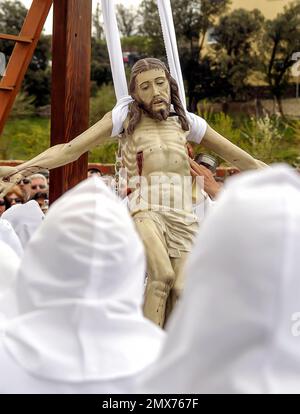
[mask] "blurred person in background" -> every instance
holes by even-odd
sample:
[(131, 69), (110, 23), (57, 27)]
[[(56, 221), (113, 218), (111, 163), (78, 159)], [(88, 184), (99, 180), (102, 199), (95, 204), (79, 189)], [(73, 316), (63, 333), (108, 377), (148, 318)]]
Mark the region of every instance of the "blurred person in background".
[(46, 178), (48, 187), (49, 187), (50, 175), (49, 171), (48, 169), (44, 169), (44, 170), (39, 171), (39, 174), (41, 174)]
[(6, 194), (4, 198), (7, 203), (7, 205), (6, 209), (7, 209), (17, 204), (23, 204), (24, 202), (24, 198), (23, 193), (19, 187), (20, 186), (16, 185)]
[(90, 177), (94, 175), (99, 176), (97, 177), (102, 177), (102, 174), (100, 170), (94, 167), (93, 168), (89, 168), (88, 171), (88, 177)]
[(36, 201), (39, 205), (42, 211), (45, 213), (48, 211), (49, 203), (49, 197), (47, 192), (39, 192), (35, 194), (32, 199)]
[(34, 174), (29, 177), (29, 178), (31, 181), (31, 192), (30, 197), (32, 198), (36, 193), (41, 192), (46, 192), (48, 189), (48, 185), (46, 177), (42, 174), (38, 173), (39, 174)]
[(18, 184), (23, 194), (24, 203), (25, 202), (26, 202), (30, 199), (31, 193), (31, 180), (28, 178), (23, 178)]

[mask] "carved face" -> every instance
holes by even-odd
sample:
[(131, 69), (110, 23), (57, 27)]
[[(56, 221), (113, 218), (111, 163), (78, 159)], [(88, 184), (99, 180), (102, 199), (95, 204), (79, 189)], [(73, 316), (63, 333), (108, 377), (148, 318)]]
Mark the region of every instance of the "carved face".
[(148, 113), (153, 117), (160, 120), (168, 118), (169, 112), (171, 98), (170, 93), (170, 85), (165, 73), (164, 69), (152, 69), (141, 73), (137, 75), (136, 79), (136, 83), (135, 94), (137, 100)]

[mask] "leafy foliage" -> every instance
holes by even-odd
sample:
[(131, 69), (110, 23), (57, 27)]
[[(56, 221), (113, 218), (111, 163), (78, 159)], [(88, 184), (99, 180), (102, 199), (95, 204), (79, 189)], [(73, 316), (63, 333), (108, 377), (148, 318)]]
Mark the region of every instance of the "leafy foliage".
[(245, 99), (245, 91), (247, 84), (247, 80), (250, 74), (257, 66), (257, 59), (256, 52), (254, 48), (255, 42), (262, 30), (264, 18), (261, 12), (256, 9), (250, 12), (243, 9), (238, 9), (220, 18), (219, 24), (214, 27), (214, 37), (217, 43), (214, 45), (215, 53), (215, 59), (218, 65), (220, 72), (220, 76), (226, 83), (226, 93), (233, 99)]
[(15, 100), (13, 108), (11, 112), (10, 117), (16, 119), (22, 117), (30, 117), (34, 115), (35, 114), (34, 101), (34, 97), (33, 97), (21, 92), (17, 96)]
[(107, 85), (103, 85), (98, 91), (95, 97), (91, 98), (90, 103), (90, 125), (92, 125), (104, 116), (107, 112), (111, 111), (114, 106), (116, 102), (113, 86), (111, 84)]
[(9, 121), (6, 125), (0, 141), (0, 159), (17, 159), (24, 160), (32, 158), (49, 147), (50, 127), (50, 122), (48, 119), (34, 118), (27, 118), (25, 119), (18, 119), (18, 121), (13, 120)]
[(222, 112), (214, 113), (208, 102), (203, 102), (199, 108), (198, 114), (205, 118), (211, 127), (235, 144), (249, 153), (256, 158), (261, 160), (269, 164), (275, 162), (286, 162), (295, 165), (299, 157), (300, 149), (300, 122), (298, 121), (287, 123), (277, 116), (270, 116), (266, 114), (264, 117), (236, 118)]
[(279, 107), (279, 111), (283, 114), (283, 110), (281, 102), (283, 92), (288, 82), (290, 74), (288, 69), (292, 66), (294, 62), (292, 58), (293, 53), (300, 51), (300, 1), (298, 0), (284, 8), (284, 12), (279, 14), (274, 20), (266, 22), (264, 35), (261, 40), (260, 45), (260, 56), (261, 68), (270, 87), (272, 94), (276, 99)]
[(112, 77), (111, 72), (109, 60), (107, 48), (105, 41), (103, 40), (92, 37), (92, 42), (91, 46), (92, 50), (91, 55), (91, 79), (98, 87), (111, 81)]
[(126, 7), (122, 4), (118, 4), (116, 7), (117, 15), (117, 19), (120, 32), (123, 36), (127, 36), (127, 37), (131, 36), (135, 34), (137, 29), (137, 23), (138, 15), (134, 8), (132, 6), (130, 7)]
[[(110, 83), (110, 85), (103, 85), (98, 91), (96, 96), (91, 99), (90, 104), (90, 123), (91, 125), (95, 123), (102, 118), (105, 114), (111, 110), (115, 104), (115, 96), (113, 87)], [(110, 141), (108, 137), (108, 142), (90, 151), (89, 156), (89, 162), (115, 163), (115, 154), (117, 150), (117, 143)]]

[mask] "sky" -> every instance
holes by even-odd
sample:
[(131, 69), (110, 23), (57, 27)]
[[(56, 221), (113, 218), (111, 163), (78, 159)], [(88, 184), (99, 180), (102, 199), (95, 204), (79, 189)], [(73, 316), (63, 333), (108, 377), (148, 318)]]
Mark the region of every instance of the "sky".
[[(52, 32), (52, 7), (51, 10), (46, 21), (44, 28), (44, 33), (48, 34)], [(117, 0), (116, 3), (124, 4), (124, 6), (137, 6), (140, 2), (142, 0)], [(29, 8), (32, 2), (32, 0), (19, 0), (28, 8)], [(95, 10), (96, 9), (97, 1), (101, 2), (100, 0), (92, 0), (93, 6), (93, 10)]]

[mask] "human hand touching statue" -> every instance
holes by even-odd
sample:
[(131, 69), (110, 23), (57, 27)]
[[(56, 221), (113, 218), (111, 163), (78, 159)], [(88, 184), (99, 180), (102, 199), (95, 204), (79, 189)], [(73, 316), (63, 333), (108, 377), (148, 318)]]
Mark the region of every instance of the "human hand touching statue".
[(190, 169), (192, 177), (203, 176), (204, 180), (204, 191), (213, 199), (215, 198), (220, 190), (221, 186), (215, 179), (213, 173), (207, 168), (202, 165), (201, 165), (196, 162), (191, 158), (189, 158), (190, 165)]

